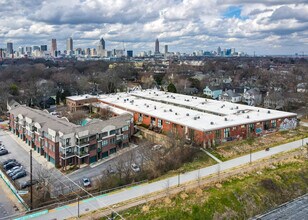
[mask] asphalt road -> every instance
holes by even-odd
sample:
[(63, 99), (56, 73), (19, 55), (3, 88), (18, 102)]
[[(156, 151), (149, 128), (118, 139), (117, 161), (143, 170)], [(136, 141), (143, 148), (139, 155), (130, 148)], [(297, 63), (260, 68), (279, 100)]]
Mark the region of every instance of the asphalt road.
[[(274, 147), (267, 151), (262, 150), (254, 153), (243, 156), (208, 167), (193, 171), (180, 175), (179, 179), (177, 175), (166, 179), (150, 183), (140, 185), (122, 190), (114, 193), (106, 194), (80, 201), (79, 206), (80, 215), (103, 207), (110, 207), (116, 204), (153, 193), (161, 191), (167, 191), (169, 187), (175, 187), (180, 184), (198, 180), (201, 176), (202, 178), (213, 174), (219, 175), (220, 172), (237, 167), (250, 163), (250, 158), (254, 161), (266, 158), (284, 152), (298, 148), (308, 142), (308, 137), (304, 141), (300, 140)], [(42, 215), (35, 217), (31, 219), (65, 219), (73, 216), (77, 216), (78, 208), (76, 203), (48, 211)], [(178, 182), (180, 178), (180, 183)]]
[(296, 219), (307, 220), (308, 218), (308, 194), (305, 195), (294, 200), (290, 202), (286, 203), (271, 211), (265, 214), (258, 216), (254, 217), (253, 220), (275, 220), (279, 219), (288, 220), (292, 220)]

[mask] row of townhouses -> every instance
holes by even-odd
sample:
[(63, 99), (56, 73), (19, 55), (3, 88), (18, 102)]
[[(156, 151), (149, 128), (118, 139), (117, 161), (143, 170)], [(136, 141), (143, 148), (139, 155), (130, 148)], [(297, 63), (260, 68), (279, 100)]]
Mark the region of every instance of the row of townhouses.
[(90, 121), (84, 126), (74, 124), (63, 118), (59, 118), (48, 113), (48, 112), (35, 109), (22, 105), (14, 108), (9, 111), (9, 125), (10, 131), (28, 144), (30, 149), (31, 148), (38, 152), (40, 155), (57, 167), (65, 168), (69, 165), (75, 165), (79, 166), (83, 164), (91, 164), (114, 153), (121, 148), (128, 146), (130, 137), (133, 133), (133, 119), (131, 114), (125, 114), (103, 121), (98, 119), (94, 119)]

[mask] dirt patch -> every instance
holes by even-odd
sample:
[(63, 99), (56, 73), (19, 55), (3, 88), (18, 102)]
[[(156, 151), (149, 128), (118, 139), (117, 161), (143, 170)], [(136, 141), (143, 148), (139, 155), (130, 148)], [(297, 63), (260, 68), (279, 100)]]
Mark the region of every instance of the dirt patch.
[(142, 208), (142, 212), (148, 212), (150, 208), (149, 206), (143, 206)]
[(189, 196), (187, 194), (183, 192), (183, 193), (180, 194), (180, 197), (184, 200)]

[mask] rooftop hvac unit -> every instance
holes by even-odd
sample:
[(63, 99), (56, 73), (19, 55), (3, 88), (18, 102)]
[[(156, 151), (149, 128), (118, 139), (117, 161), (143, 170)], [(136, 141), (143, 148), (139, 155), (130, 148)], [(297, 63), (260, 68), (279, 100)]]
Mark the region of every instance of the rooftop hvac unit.
[(175, 99), (175, 97), (172, 98)]
[(169, 98), (169, 95), (166, 97)]
[(197, 120), (197, 117), (194, 117), (194, 120)]
[(214, 125), (214, 122), (210, 122), (211, 125)]
[(169, 109), (170, 112), (172, 112), (172, 109)]

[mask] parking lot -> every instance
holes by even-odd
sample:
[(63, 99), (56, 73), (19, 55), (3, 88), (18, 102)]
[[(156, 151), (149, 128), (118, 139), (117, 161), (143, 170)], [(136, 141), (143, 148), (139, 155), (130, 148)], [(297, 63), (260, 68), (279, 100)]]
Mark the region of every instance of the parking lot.
[[(58, 169), (54, 168), (52, 164), (48, 162), (41, 156), (39, 156), (37, 152), (33, 151), (33, 158), (32, 162), (33, 166), (33, 179), (37, 179), (39, 175), (38, 173), (42, 172), (42, 168), (47, 171), (52, 175), (52, 179), (51, 187), (52, 195), (57, 196), (64, 193), (65, 194), (72, 191), (77, 190), (79, 187), (76, 185), (83, 186), (83, 178), (89, 178), (93, 182), (97, 181), (102, 175), (104, 171), (108, 170), (115, 165), (118, 161), (118, 155), (122, 154), (128, 154), (134, 151), (134, 163), (139, 164), (141, 159), (138, 152), (139, 148), (138, 146), (131, 146), (130, 148), (126, 149), (121, 153), (119, 152), (108, 159), (92, 165), (91, 166), (87, 166), (65, 176)], [(25, 169), (27, 173), (27, 176), (14, 181), (18, 187), (22, 183), (30, 179), (30, 156), (29, 152), (31, 148), (27, 145), (20, 139), (7, 131), (0, 130), (0, 141), (4, 144), (5, 148), (9, 151), (9, 154), (0, 156), (0, 164), (9, 159), (16, 159)]]

